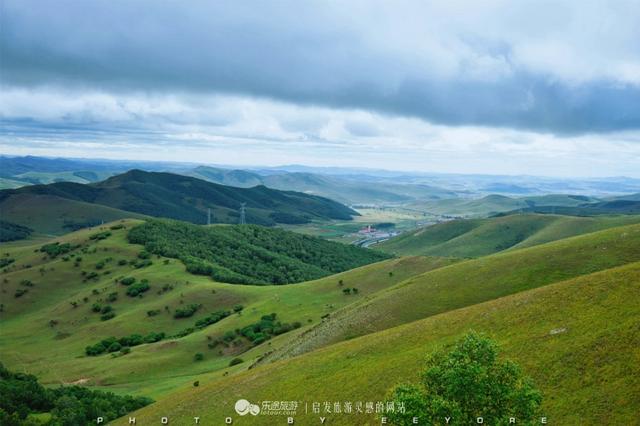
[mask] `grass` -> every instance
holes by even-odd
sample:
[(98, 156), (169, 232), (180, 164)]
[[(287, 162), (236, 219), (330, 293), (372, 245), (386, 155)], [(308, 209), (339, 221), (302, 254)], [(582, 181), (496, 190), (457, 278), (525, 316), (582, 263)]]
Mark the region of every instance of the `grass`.
[[(7, 254), (16, 260), (8, 272), (2, 274), (0, 287), (4, 306), (0, 316), (3, 326), (0, 342), (0, 356), (8, 367), (36, 374), (46, 384), (70, 383), (87, 378), (87, 384), (115, 391), (154, 396), (163, 394), (205, 372), (225, 369), (234, 357), (241, 356), (247, 362), (235, 369), (245, 368), (258, 357), (320, 321), (322, 316), (422, 272), (452, 263), (449, 259), (413, 257), (384, 261), (311, 282), (284, 286), (248, 286), (217, 283), (206, 277), (189, 275), (180, 261), (153, 256), (153, 266), (136, 270), (131, 265), (118, 265), (118, 259), (134, 260), (143, 247), (126, 243), (126, 231), (138, 221), (124, 221), (125, 228), (110, 231), (113, 235), (99, 242), (88, 238), (107, 226), (79, 231), (56, 240), (82, 246), (86, 249), (80, 267), (75, 267), (73, 259), (64, 262), (62, 255), (54, 259), (43, 259), (43, 253), (34, 252), (41, 244), (31, 246), (15, 243), (4, 245), (1, 255)], [(164, 332), (170, 335), (192, 326), (199, 319), (218, 309), (229, 309), (241, 303), (245, 310), (186, 337), (133, 347), (130, 354), (116, 358), (105, 355), (94, 357), (84, 356), (84, 347), (110, 336), (122, 337), (134, 333)], [(273, 312), (284, 322), (302, 322), (303, 328), (277, 337), (255, 348), (241, 347), (237, 350), (250, 349), (240, 355), (233, 350), (208, 349), (208, 337), (217, 338), (227, 331), (243, 327)], [(141, 298), (132, 298), (125, 295), (125, 286), (114, 281), (123, 275), (149, 280), (152, 289)], [(105, 303), (106, 294), (118, 292), (118, 300), (110, 304), (116, 310), (116, 317), (108, 321), (100, 321), (99, 315), (90, 311), (93, 303)], [(81, 271), (94, 271), (96, 264), (108, 257), (114, 258), (99, 272), (110, 271), (94, 281), (83, 282)], [(203, 304), (194, 316), (186, 319), (174, 319), (172, 314), (176, 309), (194, 303)], [(15, 299), (13, 295), (24, 279), (35, 283), (24, 296)], [(343, 287), (358, 287), (358, 295), (345, 296), (342, 292)], [(193, 355), (198, 352), (206, 354), (203, 362), (193, 362)], [(174, 288), (162, 294), (157, 293), (166, 283)], [(152, 317), (146, 316), (149, 310), (160, 310), (160, 314)], [(78, 302), (75, 309), (70, 302)], [(50, 320), (58, 321), (51, 327)]]
[(426, 227), (404, 234), (374, 246), (376, 249), (398, 255), (416, 255), (449, 256), (466, 258), (483, 256), (509, 249), (519, 249), (605, 229), (640, 222), (640, 216), (610, 216), (584, 217), (532, 214), (513, 215), (483, 219), (455, 220)]
[[(152, 256), (153, 265), (139, 269), (117, 261), (135, 259), (143, 247), (127, 243), (126, 232), (139, 221), (125, 220), (121, 229), (109, 229), (112, 224), (71, 233), (55, 241), (77, 245), (76, 256), (83, 256), (79, 266), (61, 255), (51, 260), (35, 250), (43, 244), (3, 243), (0, 255), (16, 259), (0, 276), (1, 314), (0, 357), (9, 369), (34, 373), (48, 386), (77, 382), (116, 392), (150, 396), (159, 401), (136, 415), (145, 425), (170, 412), (172, 424), (192, 424), (194, 414), (215, 423), (232, 413), (236, 399), (318, 401), (379, 401), (398, 382), (415, 380), (424, 357), (435, 348), (451, 343), (472, 328), (490, 335), (504, 348), (504, 354), (518, 362), (545, 393), (544, 411), (553, 424), (623, 424), (637, 412), (640, 393), (638, 339), (640, 263), (640, 224), (623, 226), (465, 261), (439, 257), (406, 257), (391, 259), (310, 282), (281, 286), (254, 286), (217, 283), (206, 277), (187, 274), (181, 261)], [(185, 337), (136, 346), (127, 356), (84, 356), (84, 347), (107, 337), (162, 331), (172, 336), (214, 311), (240, 304), (245, 306), (241, 312)], [(208, 343), (237, 328), (241, 328), (275, 311), (282, 322), (301, 322), (303, 326), (252, 348), (245, 342), (236, 347), (208, 349)], [(149, 280), (152, 289), (139, 298), (128, 297), (116, 279), (126, 276)], [(120, 294), (112, 304), (117, 316), (102, 322), (90, 307), (114, 291)], [(380, 424), (371, 416), (355, 417), (331, 417), (331, 424)], [(193, 303), (203, 305), (192, 318), (174, 319), (173, 311)], [(257, 419), (236, 418), (236, 424), (271, 424), (283, 418), (262, 416)], [(91, 235), (108, 230), (112, 235), (103, 240), (90, 240)], [(81, 270), (100, 273), (95, 280), (84, 280)], [(359, 288), (358, 295), (343, 295), (342, 288)], [(29, 292), (15, 299), (14, 292), (21, 287)], [(98, 270), (95, 266), (109, 257), (114, 259)], [(239, 357), (245, 362), (229, 367), (231, 359)], [(203, 361), (194, 361), (195, 353), (204, 353)], [(148, 317), (148, 310), (161, 310), (159, 315)], [(25, 288), (21, 281), (29, 280), (36, 285)], [(174, 289), (159, 293), (164, 284)]]
[(129, 212), (104, 206), (47, 195), (14, 194), (3, 200), (0, 206), (3, 220), (29, 227), (42, 234), (49, 235), (61, 235), (72, 231), (76, 225), (105, 223), (126, 218), (145, 218), (144, 215)]
[(509, 251), (455, 264), (412, 277), (365, 300), (361, 300), (334, 314), (307, 334), (305, 339), (294, 343), (271, 355), (271, 359), (278, 359), (306, 352), (335, 342), (378, 331), (398, 325), (560, 281), (633, 262), (640, 261), (640, 225), (628, 225), (549, 243), (525, 249)]
[[(190, 425), (194, 414), (213, 422), (222, 422), (225, 416), (234, 417), (234, 424), (282, 424), (282, 417), (260, 416), (257, 420), (240, 418), (234, 414), (233, 405), (237, 399), (244, 398), (250, 401), (276, 400), (319, 401), (384, 401), (388, 389), (401, 382), (415, 382), (427, 354), (454, 341), (472, 329), (485, 334), (497, 341), (503, 351), (502, 355), (519, 363), (526, 374), (531, 376), (544, 395), (543, 412), (551, 424), (573, 425), (586, 424), (630, 424), (637, 414), (640, 400), (640, 364), (637, 343), (640, 337), (637, 319), (640, 314), (640, 263), (633, 263), (446, 313), (331, 346), (299, 357), (263, 366), (228, 377), (213, 374), (202, 376), (200, 388), (186, 387), (134, 414), (140, 422), (151, 422), (170, 412), (172, 425)], [(372, 415), (328, 415), (327, 423), (344, 425), (376, 425), (381, 421)], [(295, 422), (306, 425), (318, 421), (316, 416), (304, 415), (304, 402)]]

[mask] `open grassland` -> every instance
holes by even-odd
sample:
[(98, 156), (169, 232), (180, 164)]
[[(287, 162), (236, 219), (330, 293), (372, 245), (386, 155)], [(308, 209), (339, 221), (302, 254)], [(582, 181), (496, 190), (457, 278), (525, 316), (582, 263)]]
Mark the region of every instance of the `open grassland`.
[(483, 219), (455, 220), (430, 226), (406, 233), (374, 246), (376, 249), (398, 255), (414, 255), (449, 256), (465, 258), (483, 256), (505, 250), (523, 248), (618, 226), (640, 223), (640, 216), (609, 216), (587, 217), (533, 214), (516, 215), (505, 216)]
[(510, 251), (459, 263), (415, 276), (396, 285), (338, 311), (325, 321), (309, 330), (302, 339), (297, 340), (270, 355), (269, 359), (278, 359), (297, 355), (335, 342), (378, 331), (398, 325), (560, 281), (630, 263), (640, 261), (640, 225), (631, 225), (606, 230), (519, 250)]
[[(233, 410), (233, 404), (241, 397), (253, 402), (268, 400), (302, 401), (296, 424), (312, 424), (319, 421), (316, 416), (304, 415), (304, 402), (345, 401), (383, 401), (388, 390), (399, 382), (415, 382), (427, 354), (454, 341), (470, 330), (481, 332), (496, 340), (503, 350), (502, 355), (519, 363), (526, 374), (531, 376), (544, 395), (543, 412), (550, 424), (567, 425), (606, 424), (632, 424), (638, 412), (640, 397), (640, 353), (637, 344), (640, 340), (640, 263), (633, 263), (441, 314), (408, 324), (344, 342), (298, 357), (266, 365), (228, 377), (221, 377), (216, 374), (203, 376), (200, 387), (184, 386), (181, 390), (134, 414), (140, 422), (151, 423), (168, 414), (173, 425), (191, 425), (196, 414), (206, 423), (217, 424), (230, 415), (238, 425), (255, 425), (282, 424), (283, 418), (278, 416), (238, 417)], [(345, 425), (376, 425), (381, 421), (372, 415), (328, 415), (327, 423)], [(122, 419), (114, 424), (127, 424)]]
[[(284, 286), (252, 286), (217, 283), (207, 277), (188, 274), (182, 262), (157, 256), (151, 256), (152, 265), (137, 268), (128, 262), (137, 260), (143, 246), (127, 243), (126, 232), (139, 222), (125, 221), (114, 224), (121, 229), (111, 229), (112, 224), (76, 232), (55, 240), (63, 244), (68, 243), (78, 248), (52, 259), (38, 250), (43, 243), (29, 246), (22, 242), (3, 245), (0, 256), (14, 260), (1, 275), (1, 284), (3, 310), (1, 314), (0, 357), (11, 369), (36, 374), (45, 384), (80, 383), (112, 390), (156, 397), (209, 371), (224, 371), (233, 358), (240, 357), (246, 362), (230, 370), (244, 369), (259, 357), (281, 345), (320, 320), (325, 315), (417, 274), (453, 263), (450, 259), (409, 257), (384, 261), (314, 281)], [(239, 303), (244, 309), (214, 324), (186, 336), (133, 347), (130, 354), (113, 358), (109, 355), (85, 356), (85, 347), (110, 336), (120, 337), (138, 333), (163, 332), (170, 336), (178, 333), (215, 311), (231, 309)], [(301, 322), (301, 327), (254, 347), (246, 340), (230, 347), (220, 346), (210, 350), (208, 345), (228, 332), (254, 323), (270, 313), (276, 313), (283, 323)], [(148, 280), (151, 289), (139, 297), (126, 296), (127, 287), (117, 281), (123, 277), (134, 277), (137, 281)], [(101, 321), (101, 314), (92, 312), (92, 305), (111, 305), (116, 315), (112, 319)], [(201, 305), (192, 317), (175, 319), (175, 311), (195, 304)], [(110, 236), (102, 240), (91, 240), (90, 236), (109, 231)], [(358, 294), (344, 294), (344, 288), (358, 288)], [(196, 352), (205, 355), (202, 361), (193, 361)], [(117, 293), (115, 301), (107, 302), (111, 293)], [(28, 291), (17, 298), (15, 292), (23, 289)], [(98, 276), (88, 278), (93, 271)]]
[(42, 234), (55, 235), (65, 234), (79, 228), (126, 218), (145, 218), (146, 216), (101, 205), (63, 198), (51, 195), (14, 194), (7, 197), (1, 201), (2, 219), (10, 222), (29, 227)]

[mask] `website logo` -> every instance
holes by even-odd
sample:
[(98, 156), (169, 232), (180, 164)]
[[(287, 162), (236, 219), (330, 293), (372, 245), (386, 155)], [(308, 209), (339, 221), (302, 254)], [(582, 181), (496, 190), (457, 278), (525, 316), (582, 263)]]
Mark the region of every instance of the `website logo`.
[(235, 411), (241, 416), (247, 415), (249, 413), (254, 416), (258, 415), (260, 412), (260, 408), (258, 405), (250, 403), (249, 401), (244, 399), (239, 399), (235, 404)]

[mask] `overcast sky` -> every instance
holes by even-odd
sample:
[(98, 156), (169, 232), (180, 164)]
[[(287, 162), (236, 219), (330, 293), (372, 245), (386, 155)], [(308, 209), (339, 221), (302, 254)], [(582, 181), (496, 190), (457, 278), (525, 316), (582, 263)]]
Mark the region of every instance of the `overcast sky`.
[(301, 164), (335, 166), (355, 166), (418, 171), (569, 176), (640, 175), (640, 1), (375, 1), (112, 1), (57, 1), (4, 0), (0, 2), (0, 58), (2, 91), (0, 99), (0, 153), (77, 157), (188, 161), (223, 164), (262, 165)]

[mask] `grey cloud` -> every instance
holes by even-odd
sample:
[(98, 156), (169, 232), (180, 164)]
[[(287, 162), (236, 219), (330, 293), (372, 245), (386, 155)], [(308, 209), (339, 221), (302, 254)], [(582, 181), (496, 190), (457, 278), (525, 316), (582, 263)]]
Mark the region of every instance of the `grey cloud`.
[[(636, 83), (597, 74), (576, 82), (556, 76), (553, 70), (540, 70), (513, 56), (513, 45), (519, 38), (507, 31), (502, 37), (481, 34), (482, 28), (469, 29), (454, 19), (455, 9), (435, 18), (417, 2), (391, 3), (401, 16), (387, 21), (367, 12), (377, 5), (364, 3), (284, 2), (70, 1), (45, 2), (5, 0), (2, 7), (0, 47), (4, 85), (32, 87), (46, 85), (71, 86), (119, 92), (138, 90), (170, 92), (237, 94), (334, 107), (367, 109), (390, 114), (417, 117), (438, 124), (499, 126), (562, 134), (601, 132), (640, 128), (640, 80)], [(447, 18), (453, 30), (438, 41), (429, 36), (448, 26)], [(637, 47), (630, 47), (629, 62), (638, 62)], [(408, 20), (404, 27), (402, 17), (420, 17)], [(433, 26), (432, 34), (421, 28)], [(530, 19), (544, 19), (544, 14)]]

